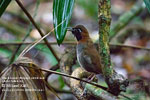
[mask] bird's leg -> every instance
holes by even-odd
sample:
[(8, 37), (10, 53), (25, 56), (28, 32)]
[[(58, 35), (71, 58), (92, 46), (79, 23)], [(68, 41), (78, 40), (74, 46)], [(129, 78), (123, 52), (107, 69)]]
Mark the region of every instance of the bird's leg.
[(95, 74), (93, 73), (86, 79), (90, 82), (95, 78)]
[[(93, 72), (87, 79), (88, 82), (92, 82), (95, 77), (95, 74)], [(82, 96), (86, 95), (87, 91), (87, 89), (85, 87), (81, 95)]]

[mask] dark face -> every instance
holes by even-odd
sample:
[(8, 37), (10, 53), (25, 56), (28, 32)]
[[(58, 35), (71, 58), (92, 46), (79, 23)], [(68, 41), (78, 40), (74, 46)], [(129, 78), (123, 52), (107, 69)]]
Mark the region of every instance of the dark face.
[(82, 34), (82, 30), (79, 28), (73, 28), (72, 31), (73, 35), (75, 36), (78, 41), (82, 39), (82, 35), (80, 34)]
[(83, 25), (77, 25), (77, 26), (69, 30), (69, 32), (70, 30), (79, 42), (83, 37), (84, 36), (86, 36), (84, 35), (88, 33), (86, 29)]

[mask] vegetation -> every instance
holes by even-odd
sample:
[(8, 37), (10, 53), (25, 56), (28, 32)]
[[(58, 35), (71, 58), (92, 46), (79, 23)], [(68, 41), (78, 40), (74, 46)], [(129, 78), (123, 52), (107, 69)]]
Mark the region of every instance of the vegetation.
[[(73, 100), (77, 99), (80, 100), (150, 100), (150, 73), (149, 75), (150, 69), (150, 48), (149, 41), (150, 43), (149, 26), (150, 20), (149, 16), (150, 8), (150, 2), (147, 0), (126, 0), (129, 2), (113, 0), (110, 3), (110, 0), (57, 0), (1, 0), (0, 3), (0, 70), (0, 89), (1, 87), (0, 96), (1, 100), (42, 100), (56, 100), (54, 99)], [(101, 62), (103, 69), (101, 75), (103, 76), (95, 77), (92, 82), (86, 81), (91, 74), (80, 67), (76, 59), (76, 54), (75, 47), (77, 43), (71, 33), (67, 32), (67, 27), (72, 27), (79, 24), (81, 24), (85, 26), (91, 34), (90, 35), (98, 49), (102, 62)], [(28, 91), (29, 89), (33, 89), (32, 91)]]

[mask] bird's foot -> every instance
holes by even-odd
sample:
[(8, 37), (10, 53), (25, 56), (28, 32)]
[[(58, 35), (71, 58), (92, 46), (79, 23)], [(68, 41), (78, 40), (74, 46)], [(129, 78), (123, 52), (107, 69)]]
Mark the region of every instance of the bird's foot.
[[(92, 82), (95, 77), (95, 74), (92, 73), (86, 80), (89, 82)], [(87, 92), (88, 92), (86, 88), (85, 87), (81, 95), (82, 96), (86, 96)], [(81, 84), (84, 86), (86, 85)]]
[(87, 79), (88, 82), (92, 82), (95, 77), (95, 74), (92, 73)]

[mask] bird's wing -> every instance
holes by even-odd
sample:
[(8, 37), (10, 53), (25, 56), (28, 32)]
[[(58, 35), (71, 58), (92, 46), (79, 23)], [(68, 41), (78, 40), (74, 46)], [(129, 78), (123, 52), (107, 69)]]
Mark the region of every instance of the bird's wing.
[(100, 61), (100, 57), (98, 52), (94, 46), (95, 45), (90, 45), (92, 46), (87, 46), (89, 47), (85, 48), (83, 56), (85, 61), (88, 62), (86, 63), (90, 65), (88, 66), (91, 67), (93, 71), (93, 72), (97, 73), (101, 73), (102, 71)]
[(90, 56), (85, 54), (84, 56), (83, 54), (83, 57), (88, 64), (92, 64), (92, 60)]
[(83, 66), (87, 71), (96, 73), (97, 74), (101, 73), (102, 72), (101, 69), (99, 61), (98, 60), (100, 59), (96, 58), (99, 56), (97, 56), (93, 53), (91, 53), (85, 52), (83, 56), (82, 56), (84, 60), (84, 66)]

